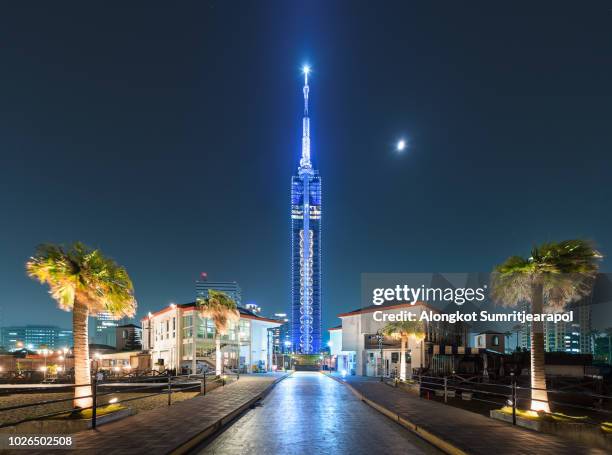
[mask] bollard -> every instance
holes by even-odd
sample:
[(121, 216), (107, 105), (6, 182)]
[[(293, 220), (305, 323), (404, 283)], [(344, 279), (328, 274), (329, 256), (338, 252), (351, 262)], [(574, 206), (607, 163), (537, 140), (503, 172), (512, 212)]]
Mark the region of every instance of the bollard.
[(171, 404), (171, 377), (169, 374), (168, 376), (167, 392), (168, 396), (168, 406), (172, 405)]
[(205, 395), (206, 391), (205, 376), (206, 375), (204, 375), (201, 381), (201, 392), (199, 392), (203, 395)]
[(95, 375), (92, 379), (92, 423), (92, 429), (96, 429), (97, 419), (97, 380)]

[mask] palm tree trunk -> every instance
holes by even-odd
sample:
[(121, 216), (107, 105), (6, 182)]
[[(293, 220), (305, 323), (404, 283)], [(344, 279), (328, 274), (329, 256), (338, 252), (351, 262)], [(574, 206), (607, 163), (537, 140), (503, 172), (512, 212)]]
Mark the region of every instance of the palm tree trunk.
[[(550, 412), (546, 387), (544, 342), (543, 323), (540, 321), (532, 321), (531, 328), (531, 410)], [(543, 307), (543, 287), (542, 283), (536, 283), (532, 285), (532, 300), (531, 304), (532, 314), (538, 314), (542, 313)]]
[(222, 372), (222, 367), (221, 346), (221, 338), (217, 330), (216, 332), (215, 340), (216, 348), (216, 364), (215, 362), (216, 370), (216, 374), (217, 376), (221, 376)]
[[(81, 303), (75, 298), (73, 310), (73, 337), (74, 345), (73, 349), (74, 361), (74, 369), (75, 385), (91, 384), (90, 362), (88, 340), (88, 308), (86, 304)], [(86, 408), (92, 406), (92, 398), (79, 398), (93, 395), (91, 386), (84, 387), (76, 387), (74, 394), (73, 407)]]
[(405, 381), (406, 379), (406, 357), (405, 353), (406, 351), (406, 341), (405, 337), (402, 337), (400, 343), (401, 347), (400, 352), (400, 380)]

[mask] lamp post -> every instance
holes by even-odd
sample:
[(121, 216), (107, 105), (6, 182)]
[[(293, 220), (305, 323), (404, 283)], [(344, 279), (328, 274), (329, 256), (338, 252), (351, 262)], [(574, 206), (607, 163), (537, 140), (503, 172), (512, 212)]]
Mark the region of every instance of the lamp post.
[(41, 350), (41, 352), (44, 357), (44, 377), (46, 380), (47, 364), (47, 357), (49, 352), (47, 348), (46, 347)]
[(380, 352), (380, 381), (383, 382), (383, 372), (384, 374), (383, 367), (383, 346), (384, 334), (383, 336), (382, 330), (378, 330), (376, 334), (376, 338), (378, 343), (378, 345)]
[(63, 353), (63, 368), (64, 374), (67, 370), (66, 369), (66, 359), (68, 352), (69, 354), (69, 348), (67, 347), (65, 347), (62, 349)]

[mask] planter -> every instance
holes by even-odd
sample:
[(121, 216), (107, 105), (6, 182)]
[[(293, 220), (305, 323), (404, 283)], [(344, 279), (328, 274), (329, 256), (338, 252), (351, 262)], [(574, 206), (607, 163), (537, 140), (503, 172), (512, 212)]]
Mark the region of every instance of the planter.
[(462, 400), (469, 401), (471, 401), (473, 396), (472, 392), (467, 392), (463, 391), (462, 393), (461, 391), (461, 396)]
[[(519, 426), (544, 433), (552, 434), (561, 437), (579, 442), (589, 446), (594, 446), (606, 449), (612, 452), (612, 433), (606, 433), (600, 427), (580, 422), (573, 422), (557, 421), (550, 419), (529, 419), (516, 415), (516, 424)], [(491, 418), (507, 422), (512, 424), (512, 415), (493, 409), (490, 413)]]
[[(25, 422), (17, 425), (1, 429), (0, 432), (7, 433), (52, 434), (70, 434), (89, 429), (92, 427), (91, 419), (71, 419), (67, 418), (61, 419), (50, 419), (37, 420)], [(97, 417), (96, 424), (98, 426), (130, 416), (134, 413), (131, 408), (124, 409)]]

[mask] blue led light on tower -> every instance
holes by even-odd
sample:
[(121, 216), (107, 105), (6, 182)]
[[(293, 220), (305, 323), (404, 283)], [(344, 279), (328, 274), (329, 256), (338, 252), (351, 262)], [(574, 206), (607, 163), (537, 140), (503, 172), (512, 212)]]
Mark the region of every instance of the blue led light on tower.
[(303, 68), (304, 76), (304, 115), (302, 125), (302, 152), (297, 174), (291, 177), (291, 233), (292, 279), (291, 338), (293, 352), (307, 354), (315, 354), (320, 352), (322, 331), (321, 320), (321, 179), (317, 170), (313, 169), (310, 157), (310, 120), (308, 110), (309, 93), (308, 76), (310, 69), (307, 65)]

